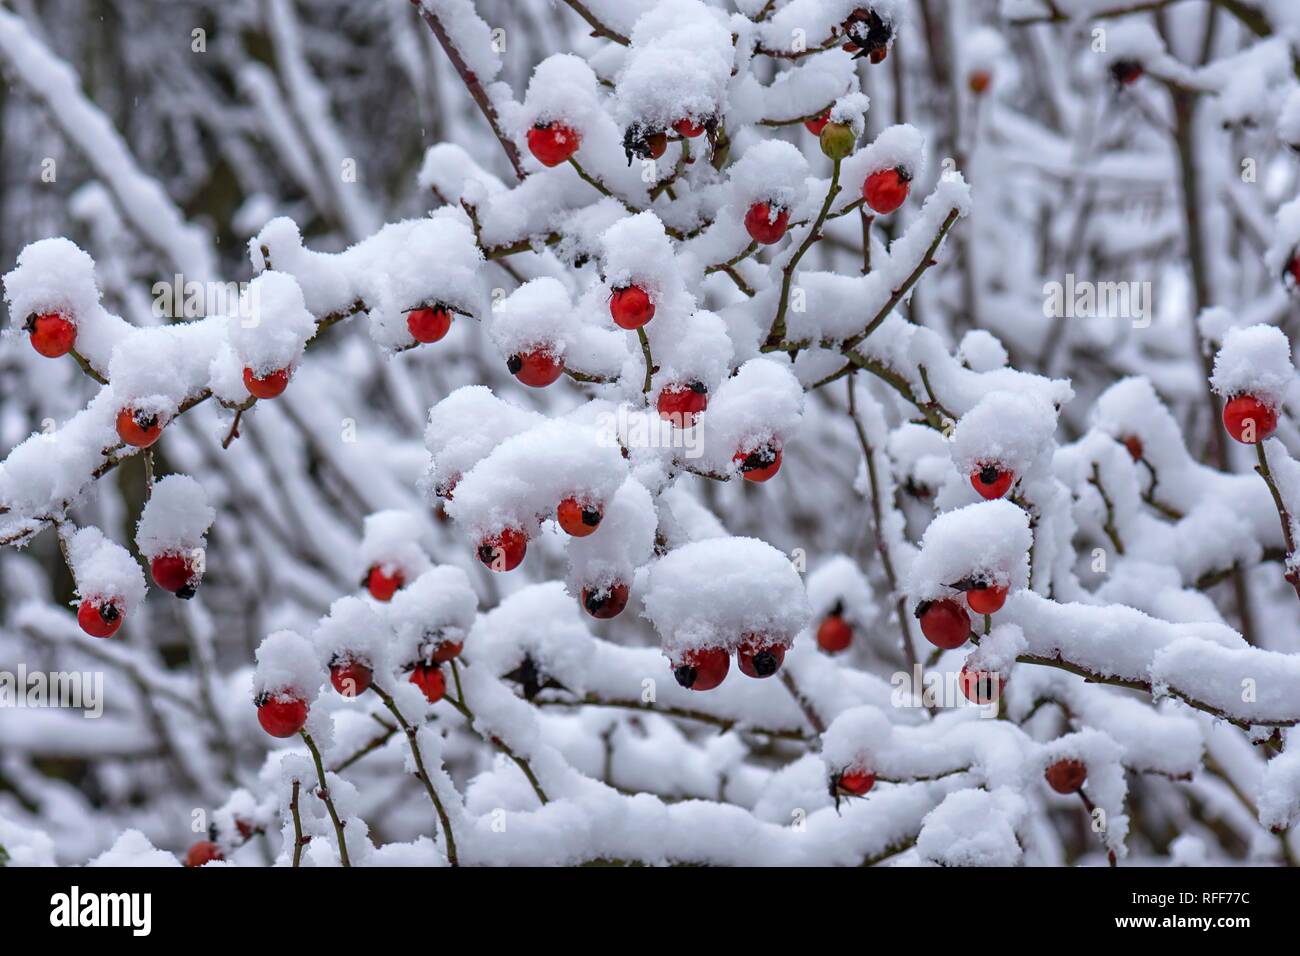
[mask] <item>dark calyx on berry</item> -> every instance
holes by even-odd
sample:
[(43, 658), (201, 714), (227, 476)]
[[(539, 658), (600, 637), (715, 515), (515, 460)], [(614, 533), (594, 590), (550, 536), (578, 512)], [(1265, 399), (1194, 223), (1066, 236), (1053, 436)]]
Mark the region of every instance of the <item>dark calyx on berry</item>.
[(873, 63), (880, 63), (885, 57), (889, 43), (893, 36), (893, 28), (881, 18), (877, 11), (860, 9), (855, 11), (844, 25), (845, 31), (853, 45), (858, 48), (853, 58), (869, 57)]
[(663, 154), (666, 147), (666, 134), (661, 130), (656, 130), (639, 123), (634, 123), (625, 130), (623, 145), (629, 167), (634, 158), (645, 159), (656, 159)]
[(696, 667), (688, 664), (682, 664), (675, 668), (673, 672), (676, 680), (681, 687), (688, 689), (694, 685), (698, 675), (698, 671)]
[(509, 673), (504, 675), (505, 679), (520, 684), (525, 699), (531, 701), (544, 689), (563, 689), (563, 685), (552, 679), (543, 673), (531, 656), (526, 656), (519, 666)]
[(176, 597), (187, 600), (193, 598), (197, 592), (196, 586), (192, 582), (188, 582), (174, 592)]
[(761, 676), (770, 676), (776, 672), (778, 665), (776, 654), (770, 650), (763, 650), (753, 655), (752, 660), (754, 670)]
[(507, 358), (507, 367), (511, 374), (517, 374), (522, 369), (523, 363), (520, 354), (513, 354)]
[(999, 479), (1001, 473), (999, 469), (992, 465), (985, 465), (980, 469), (979, 476), (982, 483), (989, 485), (994, 484)]

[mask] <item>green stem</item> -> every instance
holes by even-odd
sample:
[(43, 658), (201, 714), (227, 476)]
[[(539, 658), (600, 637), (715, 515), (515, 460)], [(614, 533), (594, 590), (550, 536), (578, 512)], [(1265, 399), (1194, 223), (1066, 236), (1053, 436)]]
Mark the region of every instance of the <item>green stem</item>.
[[(488, 740), (514, 762), (528, 780), (540, 802), (544, 805), (550, 802), (527, 760), (519, 756), (499, 737), (493, 736)], [(459, 674), (458, 663), (454, 658), (450, 663), (457, 692), (457, 700), (448, 696), (443, 698), (465, 717), (474, 731), (483, 736), (474, 726), (475, 715), (466, 702)]]
[(446, 839), (448, 863), (453, 867), (459, 866), (456, 846), (450, 820), (426, 770), (417, 738), (417, 730), (408, 722), (400, 711), (392, 697), (377, 684), (372, 683), (371, 688), (378, 695), (404, 731), (417, 769), (417, 775), (423, 784), (441, 822)]
[(778, 309), (767, 339), (769, 345), (779, 343), (784, 340), (786, 333), (786, 317), (794, 272), (802, 257), (820, 237), (820, 231), (825, 222), (834, 200), (840, 191), (839, 179), (841, 168), (841, 160), (837, 158), (834, 162), (829, 187), (817, 217), (811, 226), (803, 241), (784, 267)]
[(344, 828), (328, 790), (324, 768), (320, 753), (313, 739), (305, 730), (301, 730), (300, 734), (312, 755), (316, 769), (319, 782), (319, 789), (317, 794), (325, 804), (335, 830), (339, 847), (341, 864), (346, 868), (351, 866), (344, 835)]

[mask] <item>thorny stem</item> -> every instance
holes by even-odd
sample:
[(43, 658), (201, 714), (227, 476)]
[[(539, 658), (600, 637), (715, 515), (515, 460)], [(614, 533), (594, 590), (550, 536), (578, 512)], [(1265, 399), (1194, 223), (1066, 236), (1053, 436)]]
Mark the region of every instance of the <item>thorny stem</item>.
[[(1291, 518), (1272, 475), (1268, 462), (1263, 440), (1255, 443), (1258, 462), (1255, 470), (1266, 482), (1279, 515), (1287, 553), (1283, 565), (1285, 569), (1294, 558), (1295, 545), (1291, 527)], [(1300, 599), (1300, 571), (1291, 569), (1284, 572), (1285, 579), (1291, 583)]]
[(842, 161), (837, 159), (833, 163), (832, 174), (826, 195), (816, 218), (802, 242), (786, 264), (782, 271), (782, 282), (777, 313), (772, 324), (767, 340), (768, 344), (778, 344), (784, 340), (786, 333), (786, 317), (794, 272), (801, 258), (820, 237), (820, 231), (840, 189), (839, 181)]
[(302, 829), (299, 807), (300, 781), (294, 780), (292, 786), (291, 799), (289, 805), (294, 827), (295, 837), (292, 862), (292, 868), (299, 868), (301, 859), (302, 851), (305, 841)]
[[(546, 794), (526, 758), (518, 756), (505, 741), (495, 736), (490, 736), (489, 741), (514, 762), (528, 780), (540, 802), (544, 805), (549, 802)], [(443, 698), (465, 718), (473, 730), (481, 736), (484, 736), (474, 725), (475, 715), (466, 702), (459, 674), (458, 662), (453, 659), (450, 663), (458, 698), (452, 699), (449, 695)]]
[(417, 731), (406, 719), (397, 706), (393, 698), (378, 685), (372, 682), (371, 687), (393, 715), (404, 732), (416, 766), (417, 775), (423, 784), (440, 820), (446, 840), (447, 855), (450, 866), (455, 867), (459, 866), (455, 841), (449, 818), (426, 770), (418, 742)]
[(344, 835), (344, 826), (338, 815), (335, 805), (328, 790), (324, 768), (320, 753), (313, 739), (305, 730), (301, 730), (300, 735), (306, 744), (313, 758), (319, 782), (319, 788), (316, 794), (325, 804), (334, 828), (339, 848), (341, 864), (347, 869), (351, 866)]

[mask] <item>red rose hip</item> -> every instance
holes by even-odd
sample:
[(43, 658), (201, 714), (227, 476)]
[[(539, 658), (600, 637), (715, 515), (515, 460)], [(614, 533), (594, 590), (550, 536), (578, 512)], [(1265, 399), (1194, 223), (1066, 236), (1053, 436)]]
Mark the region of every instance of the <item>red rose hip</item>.
[(269, 735), (279, 738), (288, 738), (299, 732), (305, 724), (308, 712), (308, 705), (305, 700), (286, 693), (282, 693), (275, 695), (264, 695), (257, 703), (257, 714), (260, 725)]
[(553, 167), (567, 161), (580, 147), (582, 137), (574, 130), (562, 123), (538, 123), (528, 131), (527, 140), (530, 151), (544, 166)]
[(866, 204), (877, 214), (885, 215), (896, 211), (909, 196), (911, 176), (906, 167), (898, 166), (877, 171), (870, 174), (864, 182), (863, 195)]
[(93, 637), (104, 638), (112, 636), (119, 628), (124, 614), (116, 602), (99, 598), (88, 598), (81, 601), (78, 607), (77, 620), (83, 631)]
[(694, 424), (699, 414), (708, 407), (708, 388), (701, 382), (693, 381), (686, 384), (671, 385), (664, 388), (660, 393), (657, 400), (657, 409), (660, 417), (671, 422), (676, 428), (685, 428)]
[(1008, 592), (1007, 588), (994, 585), (985, 585), (987, 586), (972, 588), (966, 592), (967, 602), (971, 610), (979, 614), (991, 615), (1003, 607)]
[(449, 330), (452, 320), (451, 311), (441, 307), (430, 307), (413, 310), (407, 314), (408, 330), (417, 343), (428, 344), (436, 342), (445, 336)]
[(622, 583), (615, 583), (606, 587), (594, 588), (586, 588), (582, 589), (581, 602), (584, 610), (596, 619), (610, 619), (617, 616), (625, 609), (629, 599), (629, 585)]
[(121, 440), (126, 444), (136, 447), (146, 448), (157, 442), (164, 424), (158, 415), (128, 408), (119, 411), (116, 421), (116, 429)]
[(742, 673), (752, 678), (765, 678), (773, 676), (783, 663), (785, 652), (784, 645), (759, 639), (752, 639), (739, 647), (736, 653), (737, 663)]
[(180, 597), (187, 598), (193, 597), (196, 591), (198, 575), (196, 566), (186, 555), (175, 553), (168, 553), (153, 557), (150, 566), (151, 576), (159, 587)]
[(999, 700), (1005, 683), (1001, 673), (978, 670), (971, 670), (968, 664), (963, 666), (959, 679), (961, 689), (964, 696), (974, 704), (985, 705)]
[(837, 613), (832, 613), (824, 618), (818, 627), (817, 641), (820, 648), (829, 653), (837, 653), (846, 650), (851, 644), (853, 636), (852, 628), (842, 615)]
[(376, 600), (386, 602), (390, 600), (398, 589), (404, 585), (405, 581), (404, 575), (400, 569), (395, 568), (387, 573), (382, 565), (374, 565), (367, 571), (364, 583), (372, 597)]
[(1277, 426), (1277, 412), (1271, 407), (1252, 395), (1243, 394), (1232, 397), (1225, 405), (1223, 413), (1223, 423), (1228, 432), (1236, 441), (1247, 444), (1256, 444), (1272, 435)]
[(33, 348), (44, 357), (57, 358), (68, 353), (74, 347), (76, 339), (76, 326), (65, 316), (55, 313), (30, 316), (24, 328), (29, 332)]
[(1002, 469), (993, 464), (981, 463), (970, 475), (970, 481), (973, 488), (984, 498), (988, 500), (998, 499), (1004, 496), (1013, 484), (1015, 477), (1014, 472)]
[(684, 138), (695, 138), (703, 134), (705, 127), (703, 123), (698, 123), (688, 117), (678, 120), (673, 127), (674, 131)]
[(784, 236), (789, 223), (789, 210), (774, 206), (764, 201), (751, 205), (745, 216), (744, 224), (752, 239), (759, 244), (774, 244)]
[(445, 676), (437, 664), (417, 664), (411, 673), (410, 682), (420, 688), (429, 703), (435, 703), (442, 699), (445, 694), (446, 688)]
[(967, 611), (950, 598), (922, 603), (916, 610), (922, 632), (929, 642), (938, 647), (945, 649), (957, 648), (966, 643), (970, 634), (970, 620)]
[(697, 691), (710, 690), (720, 685), (727, 675), (730, 665), (730, 657), (726, 650), (719, 648), (709, 648), (687, 652), (681, 659), (681, 663), (674, 666), (673, 673), (678, 684), (685, 688)]
[(330, 679), (332, 685), (338, 693), (345, 697), (354, 698), (365, 692), (371, 685), (373, 678), (373, 669), (360, 661), (348, 659), (340, 659), (330, 665)]
[(204, 840), (194, 843), (186, 853), (185, 867), (189, 868), (200, 867), (207, 863), (214, 861), (223, 861), (224, 857), (218, 846), (213, 841)]
[(645, 289), (635, 285), (630, 285), (614, 291), (611, 296), (610, 305), (611, 316), (616, 325), (626, 330), (634, 330), (647, 324), (655, 315), (655, 307)]
[(589, 502), (582, 502), (573, 496), (562, 500), (557, 508), (557, 522), (566, 533), (573, 537), (585, 537), (591, 534), (598, 528), (603, 516), (601, 508)]
[(830, 119), (831, 109), (829, 106), (826, 110), (812, 118), (804, 121), (804, 125), (807, 130), (815, 136), (820, 136), (820, 135)]
[(747, 452), (739, 452), (734, 456), (733, 461), (744, 480), (759, 483), (765, 482), (774, 476), (780, 468), (782, 461), (782, 453), (780, 447), (773, 444), (768, 444)]
[(292, 373), (287, 367), (273, 371), (262, 377), (256, 376), (252, 369), (246, 367), (243, 371), (243, 380), (246, 388), (250, 394), (259, 399), (271, 399), (277, 397), (283, 393), (287, 387)]
[(480, 561), (492, 571), (506, 572), (518, 567), (526, 555), (527, 538), (522, 531), (514, 528), (507, 528), (486, 539), (478, 546), (477, 553)]
[(839, 775), (836, 782), (838, 789), (853, 796), (863, 796), (873, 788), (875, 781), (874, 774), (859, 770), (846, 770)]
[(1083, 762), (1073, 759), (1062, 759), (1052, 764), (1047, 768), (1045, 776), (1048, 783), (1055, 792), (1062, 794), (1069, 794), (1077, 792), (1082, 788), (1087, 776), (1087, 768)]
[(558, 379), (563, 372), (564, 367), (563, 360), (550, 351), (539, 348), (511, 355), (507, 362), (508, 369), (521, 383), (534, 388), (546, 387)]

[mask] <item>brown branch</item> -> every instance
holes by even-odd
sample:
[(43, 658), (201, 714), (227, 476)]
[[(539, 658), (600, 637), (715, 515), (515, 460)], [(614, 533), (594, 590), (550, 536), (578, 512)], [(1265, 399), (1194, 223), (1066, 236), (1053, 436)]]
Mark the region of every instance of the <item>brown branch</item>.
[(453, 43), (438, 17), (417, 0), (411, 0), (416, 4), (419, 14), (432, 31), (473, 98), (506, 154), (518, 179), (522, 181), (528, 176), (522, 165), (520, 154), (513, 141), (503, 133), (497, 112), (478, 77), (470, 70), (460, 53)]
[(581, 0), (563, 0), (566, 4), (585, 20), (592, 28), (592, 35), (605, 38), (623, 46), (630, 46), (630, 39), (599, 21)]
[[(1255, 445), (1259, 464), (1254, 469), (1266, 482), (1279, 515), (1286, 549), (1286, 557), (1283, 563), (1285, 569), (1295, 558), (1295, 544), (1291, 528), (1291, 518), (1269, 468), (1264, 442), (1260, 440)], [(1300, 599), (1300, 572), (1293, 568), (1289, 568), (1283, 572), (1285, 578), (1292, 586)]]

